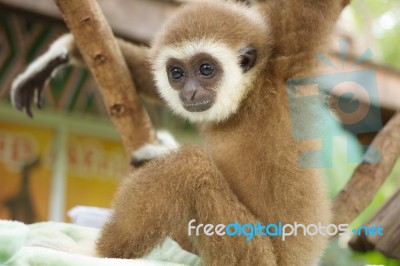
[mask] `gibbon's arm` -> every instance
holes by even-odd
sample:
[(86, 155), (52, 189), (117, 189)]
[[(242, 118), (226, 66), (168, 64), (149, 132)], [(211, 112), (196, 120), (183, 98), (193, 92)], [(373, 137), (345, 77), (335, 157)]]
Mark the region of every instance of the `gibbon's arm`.
[(272, 62), (277, 75), (286, 79), (297, 75), (305, 73), (312, 68), (315, 61), (317, 52), (323, 52), (323, 48), (329, 37), (343, 8), (348, 4), (350, 0), (275, 0), (271, 1), (265, 1), (260, 3), (261, 8), (267, 17), (273, 43)]
[[(22, 110), (32, 117), (31, 105), (33, 100), (39, 108), (42, 106), (42, 92), (46, 83), (57, 70), (66, 65), (76, 65), (85, 66), (84, 62), (80, 53), (71, 34), (66, 34), (55, 41), (50, 47), (46, 53), (39, 57), (27, 67), (27, 69), (14, 80), (11, 90), (11, 99), (13, 104), (17, 109)], [(161, 101), (156, 90), (156, 87), (151, 74), (150, 64), (147, 60), (148, 47), (135, 45), (120, 39), (117, 40), (135, 83), (137, 89), (140, 94), (152, 100)]]

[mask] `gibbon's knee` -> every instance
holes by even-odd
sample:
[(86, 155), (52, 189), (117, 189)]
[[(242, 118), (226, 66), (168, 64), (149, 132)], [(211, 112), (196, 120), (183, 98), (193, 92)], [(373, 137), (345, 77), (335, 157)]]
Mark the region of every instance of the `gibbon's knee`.
[(179, 148), (175, 148), (160, 158), (156, 158), (147, 163), (139, 169), (135, 171), (121, 187), (122, 191), (126, 187), (132, 187), (135, 191), (137, 186), (145, 187), (146, 191), (155, 190), (166, 191), (168, 190), (172, 193), (176, 193), (176, 195), (192, 193), (201, 186), (212, 182), (221, 175), (217, 168), (205, 152), (197, 146), (191, 145), (186, 145)]

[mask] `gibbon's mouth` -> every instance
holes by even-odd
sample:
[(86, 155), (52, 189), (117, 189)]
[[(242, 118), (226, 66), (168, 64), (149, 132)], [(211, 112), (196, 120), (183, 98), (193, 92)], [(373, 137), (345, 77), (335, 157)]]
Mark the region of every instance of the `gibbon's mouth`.
[(190, 112), (202, 112), (207, 110), (210, 109), (213, 104), (213, 101), (210, 99), (206, 99), (202, 100), (199, 100), (195, 102), (182, 102), (182, 107), (183, 105), (184, 109)]

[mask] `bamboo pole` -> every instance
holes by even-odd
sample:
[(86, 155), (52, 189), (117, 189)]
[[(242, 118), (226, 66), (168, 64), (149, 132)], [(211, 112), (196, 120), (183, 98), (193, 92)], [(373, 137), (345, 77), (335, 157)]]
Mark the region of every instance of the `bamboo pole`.
[(147, 113), (141, 104), (127, 66), (120, 49), (108, 24), (96, 0), (55, 0), (63, 16), (66, 23), (69, 28), (84, 59), (102, 95), (105, 106), (122, 140), (124, 146), (129, 157), (132, 151), (146, 143), (152, 143), (156, 142), (155, 133)]

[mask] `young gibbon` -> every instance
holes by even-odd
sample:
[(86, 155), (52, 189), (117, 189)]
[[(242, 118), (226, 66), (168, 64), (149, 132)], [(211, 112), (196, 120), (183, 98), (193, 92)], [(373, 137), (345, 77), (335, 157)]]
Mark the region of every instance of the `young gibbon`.
[[(286, 79), (310, 74), (314, 67), (316, 52), (322, 50), (343, 7), (348, 3), (344, 0), (268, 0), (246, 5), (238, 1), (201, 1), (185, 5), (168, 20), (156, 36), (150, 48), (118, 41), (138, 89), (143, 96), (165, 102), (174, 112), (198, 125), (204, 146), (178, 146), (169, 135), (159, 134), (160, 144), (148, 144), (133, 153), (133, 163), (150, 161), (132, 173), (121, 185), (113, 203), (114, 213), (103, 229), (97, 246), (100, 256), (121, 258), (136, 258), (144, 255), (168, 236), (186, 236), (200, 255), (205, 265), (312, 265), (317, 264), (328, 238), (322, 235), (308, 236), (300, 235), (285, 239), (257, 235), (248, 242), (244, 236), (188, 235), (188, 223), (195, 218), (196, 224), (273, 223), (329, 224), (330, 208), (321, 175), (318, 170), (298, 167), (298, 156), (300, 151), (316, 149), (312, 144), (297, 143), (293, 138), (286, 89)], [(68, 63), (83, 63), (72, 36), (66, 35), (55, 42), (46, 54), (36, 60), (13, 82), (12, 101), (15, 106), (31, 115), (31, 103), (34, 97), (40, 107), (42, 87), (53, 71)], [(314, 123), (312, 116), (305, 123)]]

